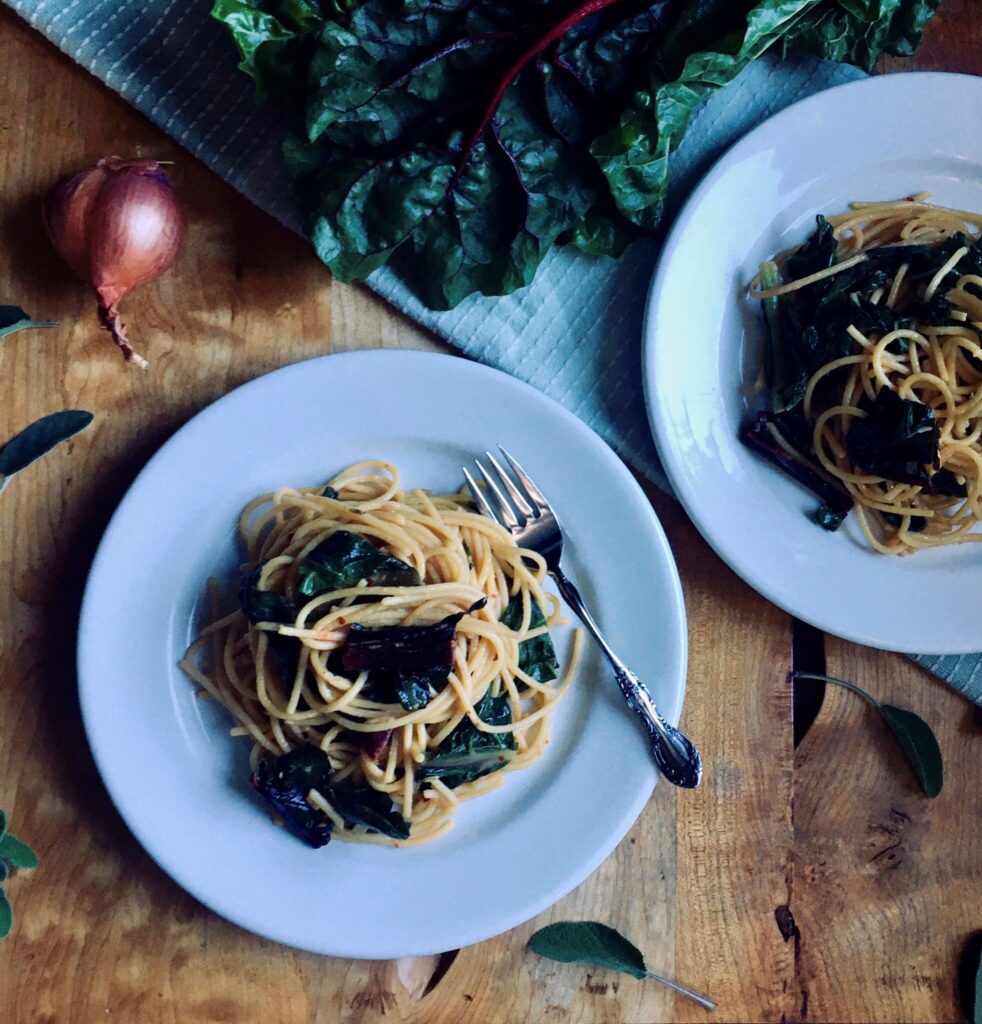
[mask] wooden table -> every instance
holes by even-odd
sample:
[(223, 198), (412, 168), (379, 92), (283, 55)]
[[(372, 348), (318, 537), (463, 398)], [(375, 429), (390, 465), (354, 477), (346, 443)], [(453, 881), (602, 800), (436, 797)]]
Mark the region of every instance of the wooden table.
[[(828, 638), (823, 645), (829, 672), (855, 680), (932, 721), (946, 755), (947, 779), (939, 800), (922, 797), (883, 726), (861, 702), (843, 691), (828, 692), (812, 729), (794, 747), (791, 691), (792, 621), (736, 578), (712, 553), (673, 501), (648, 487), (679, 561), (690, 623), (690, 669), (683, 724), (707, 755), (704, 788), (683, 795), (661, 785), (627, 839), (592, 877), (548, 912), (496, 940), (430, 959), (375, 963), (334, 960), (298, 953), (243, 932), (207, 911), (170, 881), (138, 847), (108, 800), (83, 737), (75, 689), (75, 628), (81, 590), (95, 546), (117, 501), (152, 452), (191, 415), (233, 387), (278, 366), (317, 354), (360, 347), (442, 347), (363, 289), (334, 283), (306, 245), (262, 214), (7, 11), (0, 14), (0, 169), (3, 245), (0, 254), (0, 299), (62, 322), (58, 331), (21, 333), (0, 344), (0, 441), (48, 411), (72, 406), (93, 409), (98, 419), (87, 435), (31, 468), (0, 498), (0, 696), (0, 806), (41, 855), (41, 869), (9, 884), (19, 923), (0, 949), (0, 1022), (18, 1024), (263, 1022), (273, 1024), (397, 1021), (498, 1024), (635, 1024), (708, 1019), (704, 1011), (651, 982), (540, 960), (523, 948), (533, 929), (560, 919), (599, 917), (641, 944), (652, 969), (681, 978), (719, 1000), (716, 1021), (959, 1021), (954, 982), (956, 958), (967, 935), (982, 926), (982, 783), (979, 711), (908, 660)], [(172, 273), (123, 304), (134, 336), (153, 364), (149, 374), (128, 370), (95, 324), (93, 299), (51, 252), (39, 224), (38, 197), (59, 174), (116, 152), (169, 159), (190, 219), (186, 243)], [(887, 65), (982, 72), (982, 6), (970, 0), (947, 0), (916, 60)]]

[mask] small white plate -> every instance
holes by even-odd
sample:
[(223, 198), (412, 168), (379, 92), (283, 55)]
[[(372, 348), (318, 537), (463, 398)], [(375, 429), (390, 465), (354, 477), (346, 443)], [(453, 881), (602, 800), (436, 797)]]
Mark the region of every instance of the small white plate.
[[(681, 588), (668, 543), (647, 499), (614, 453), (574, 416), (535, 390), (497, 371), (459, 358), (414, 352), (361, 352), (315, 359), (279, 370), (238, 389), (197, 415), (154, 456), (128, 492), (106, 531), (88, 579), (79, 631), (79, 679), (84, 723), (99, 770), (121, 815), (153, 859), (192, 895), (231, 921), (277, 941), (331, 955), (382, 959), (447, 950), (488, 938), (533, 917), (577, 885), (608, 855), (641, 812), (656, 779), (642, 728), (624, 707), (612, 676), (589, 641), (577, 680), (554, 716), (551, 744), (539, 763), (509, 775), (500, 789), (463, 806), (452, 833), (430, 845), (400, 850), (336, 842), (314, 851), (274, 825), (247, 783), (247, 741), (228, 737), (229, 719), (216, 703), (198, 698), (176, 664), (195, 631), (208, 575), (234, 578), (236, 516), (250, 498), (284, 484), (313, 485), (356, 460), (379, 457), (395, 461), (408, 485), (456, 489), (462, 482), (460, 466), (499, 441), (517, 456), (561, 514), (568, 534), (569, 567), (615, 646), (648, 683), (663, 713), (678, 722), (686, 666), (686, 630)], [(568, 652), (568, 628), (555, 637), (561, 659)]]
[(747, 582), (780, 607), (827, 632), (876, 647), (929, 654), (955, 654), (982, 650), (982, 620), (973, 596), (982, 591), (982, 544), (928, 550), (903, 558), (877, 554), (867, 547), (852, 516), (837, 533), (827, 533), (809, 519), (817, 499), (739, 444), (738, 431), (750, 408), (747, 399), (762, 330), (759, 303), (747, 297), (747, 286), (763, 259), (803, 240), (814, 230), (815, 214), (843, 212), (850, 201), (884, 199), (929, 189), (937, 203), (982, 211), (982, 79), (963, 75), (918, 73), (876, 77), (830, 89), (786, 109), (751, 132), (720, 159), (687, 202), (667, 240), (650, 291), (646, 317), (643, 374), (650, 419), (665, 470), (692, 520), (720, 556)]

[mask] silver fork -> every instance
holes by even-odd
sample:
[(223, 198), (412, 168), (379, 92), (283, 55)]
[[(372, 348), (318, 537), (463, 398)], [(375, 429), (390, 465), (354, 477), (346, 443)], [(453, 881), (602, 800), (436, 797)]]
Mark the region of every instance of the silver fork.
[(577, 589), (561, 568), (563, 534), (555, 512), (533, 482), (509, 453), (499, 446), (517, 481), (517, 485), (490, 452), (485, 453), (497, 479), (476, 459), (476, 464), (494, 503), (494, 508), (466, 467), (463, 471), (474, 500), (482, 513), (500, 524), (510, 532), (518, 545), (541, 554), (561, 594), (595, 639), (613, 668), (619, 686), (630, 709), (636, 713), (648, 730), (652, 755), (660, 771), (668, 781), (680, 787), (693, 788), (699, 785), (702, 774), (702, 758), (689, 739), (661, 716), (644, 684), (614, 652), (584, 603)]

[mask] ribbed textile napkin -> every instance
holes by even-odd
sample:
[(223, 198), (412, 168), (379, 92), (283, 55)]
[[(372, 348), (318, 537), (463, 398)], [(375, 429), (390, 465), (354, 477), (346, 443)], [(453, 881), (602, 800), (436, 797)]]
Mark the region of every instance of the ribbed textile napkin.
[[(525, 380), (568, 407), (602, 436), (631, 465), (668, 490), (651, 438), (641, 390), (641, 326), (646, 290), (658, 251), (657, 239), (636, 244), (618, 261), (555, 250), (542, 266), (532, 287), (505, 298), (471, 298), (449, 313), (432, 313), (419, 302), (393, 272), (383, 268), (369, 282), (383, 298), (469, 355)], [(117, 92), (252, 201), (293, 228), (300, 228), (279, 154), (279, 117), (254, 105), (251, 82), (236, 69), (236, 55), (224, 28), (209, 18), (210, 0), (8, 0), (10, 5), (56, 45)], [(672, 207), (676, 207), (715, 158), (740, 136), (780, 109), (815, 92), (863, 75), (856, 69), (803, 57), (794, 61), (758, 60), (698, 111), (673, 162)], [(913, 657), (971, 699), (982, 705), (982, 655), (940, 658)]]

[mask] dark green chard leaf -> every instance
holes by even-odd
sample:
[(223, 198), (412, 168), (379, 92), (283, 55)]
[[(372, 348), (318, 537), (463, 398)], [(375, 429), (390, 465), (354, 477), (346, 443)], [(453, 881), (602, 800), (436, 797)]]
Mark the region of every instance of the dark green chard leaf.
[(294, 624), (296, 617), (296, 610), (291, 602), (284, 596), (276, 592), (259, 589), (258, 584), (265, 563), (261, 563), (241, 579), (239, 587), (239, 600), (241, 609), (251, 623), (255, 624), (269, 622), (290, 625)]
[(313, 788), (326, 797), (330, 787), (331, 766), (327, 755), (318, 748), (307, 745), (278, 757), (271, 763), (263, 759), (249, 780), (260, 794), (279, 814), (290, 831), (315, 849), (326, 845), (330, 839), (333, 823), (325, 814), (308, 803), (305, 796)]
[[(816, 217), (817, 228), (813, 234), (786, 262), (783, 276), (788, 282), (797, 280), (831, 267), (835, 261), (838, 244), (834, 236), (834, 228), (822, 214)], [(771, 284), (763, 287), (773, 287)]]
[(306, 745), (279, 757), (272, 763), (263, 761), (251, 779), (253, 786), (276, 809), (292, 832), (315, 849), (328, 843), (334, 826), (328, 817), (308, 803), (306, 797), (311, 789), (317, 790), (349, 825), (362, 825), (370, 830), (395, 838), (408, 838), (409, 825), (396, 810), (390, 798), (385, 794), (368, 787), (354, 787), (343, 784), (331, 785), (331, 767), (327, 755), (317, 747)]
[[(661, 226), (669, 184), (669, 158), (683, 138), (694, 110), (709, 96), (727, 83), (788, 31), (797, 19), (816, 5), (816, 0), (769, 0), (753, 5), (717, 2), (690, 4), (691, 18), (678, 32), (679, 51), (672, 51), (671, 38), (659, 50), (643, 86), (634, 93), (613, 129), (599, 136), (589, 148), (604, 174), (617, 208), (629, 220), (650, 232)], [(733, 18), (738, 11), (746, 12), (742, 19)]]
[(384, 553), (379, 547), (359, 534), (342, 530), (334, 533), (310, 552), (298, 568), (300, 579), (298, 590), (307, 597), (356, 586), (363, 579), (373, 586), (418, 586), (422, 582), (416, 570), (402, 561)]
[[(523, 641), (519, 644), (519, 668), (536, 681), (543, 683), (551, 681), (557, 678), (559, 665), (554, 646), (548, 632), (539, 636)], [(514, 631), (519, 630), (522, 624), (523, 604), (521, 594), (511, 598), (500, 618), (501, 623)], [(546, 619), (537, 602), (533, 601), (531, 606), (529, 630), (546, 626)]]
[(553, 244), (574, 244), (588, 253), (617, 254), (636, 236), (659, 228), (664, 213), (670, 153), (679, 145), (694, 109), (770, 46), (790, 38), (823, 57), (847, 53), (865, 62), (884, 47), (906, 53), (916, 40), (936, 0), (852, 0), (844, 13), (836, 0), (534, 0), (521, 5), (479, 0), (218, 0), (212, 14), (228, 26), (242, 55), (242, 68), (257, 80), (257, 93), (284, 108), (295, 128), (285, 153), (317, 252), (340, 279), (362, 279), (390, 259), (425, 302), (438, 309), (454, 306), (470, 293), (502, 294), (527, 284)]
[(926, 490), (932, 494), (954, 497), (965, 497), (967, 493), (967, 485), (964, 479), (960, 481), (952, 471), (942, 468), (930, 476)]
[(785, 48), (800, 47), (827, 59), (856, 64), (870, 73), (883, 52), (904, 56), (912, 54), (919, 42), (926, 25), (939, 6), (940, 0), (841, 0), (840, 4), (821, 4), (813, 16), (803, 20), (787, 34)]
[(626, 973), (638, 979), (646, 979), (648, 972), (643, 955), (636, 946), (611, 927), (594, 921), (568, 921), (549, 925), (535, 932), (529, 941), (528, 948), (534, 953), (560, 962), (592, 964)]
[(9, 875), (9, 867), (6, 861), (0, 860), (0, 885), (2, 885), (7, 879)]
[(2, 840), (6, 833), (7, 827), (7, 822), (6, 815), (4, 811), (0, 810), (0, 840)]
[[(296, 622), (297, 611), (291, 601), (283, 595), (271, 591), (258, 589), (258, 581), (265, 563), (261, 563), (239, 582), (239, 600), (242, 611), (253, 624), (269, 622), (292, 626)], [(269, 631), (266, 635), (269, 650), (278, 668), (281, 682), (285, 690), (291, 687), (297, 671), (302, 646), (297, 638)]]
[(437, 669), (412, 672), (406, 671), (395, 673), (395, 692), (398, 700), (406, 711), (415, 711), (425, 707), (436, 693), (443, 689), (447, 682), (448, 674), (446, 670), (437, 667)]
[(384, 793), (369, 787), (354, 787), (341, 784), (333, 787), (324, 795), (331, 805), (345, 821), (348, 826), (362, 825), (370, 831), (396, 839), (408, 839), (410, 832), (410, 825), (396, 809), (390, 797)]
[[(513, 733), (485, 733), (476, 729), (469, 719), (465, 717), (450, 734), (436, 751), (431, 754), (417, 772), (418, 779), (439, 778), (451, 789), (506, 767), (517, 748)], [(476, 715), (487, 724), (496, 726), (510, 724), (512, 720), (510, 704), (506, 696), (492, 697), (489, 690), (475, 706)]]
[(9, 934), (12, 928), (13, 920), (13, 913), (12, 908), (2, 888), (0, 888), (0, 940), (6, 938)]
[[(799, 345), (795, 343), (801, 332), (795, 323), (789, 319), (789, 311), (783, 308), (788, 304), (776, 296), (763, 299), (762, 304), (767, 340), (765, 355), (768, 382), (772, 395), (772, 405), (775, 412), (782, 413), (796, 406), (804, 396), (809, 376), (807, 363), (799, 356)], [(760, 266), (760, 282), (763, 289), (778, 287), (783, 283), (783, 278), (776, 264), (769, 261)]]
[(321, 496), (336, 500), (340, 497), (338, 491), (329, 485), (327, 485), (322, 489)]
[(939, 744), (930, 726), (912, 711), (881, 703), (869, 693), (854, 683), (833, 677), (813, 673), (795, 672), (791, 678), (822, 681), (848, 689), (864, 699), (880, 713), (897, 739), (925, 794), (931, 798), (937, 797), (943, 789), (943, 760)]
[(50, 414), (30, 425), (8, 442), (0, 451), (0, 489), (17, 473), (28, 467), (35, 461), (88, 426), (94, 418), (92, 413), (80, 410), (66, 410)]
[(39, 328), (48, 328), (58, 326), (58, 321), (34, 321), (28, 313), (21, 308), (13, 305), (0, 305), (0, 339), (24, 329)]
[(918, 402), (903, 399), (893, 391), (885, 387), (878, 392), (874, 404), (864, 406), (868, 411), (867, 417), (853, 421), (846, 442), (847, 454), (854, 464), (867, 472), (892, 480), (927, 485), (930, 481), (928, 470), (939, 466), (939, 429), (931, 408)]
[(434, 695), (444, 688), (447, 682), (449, 672), (447, 668), (440, 667), (433, 669), (392, 671), (388, 670), (373, 670), (362, 693), (369, 699), (382, 703), (399, 703), (407, 711), (419, 710), (427, 705)]

